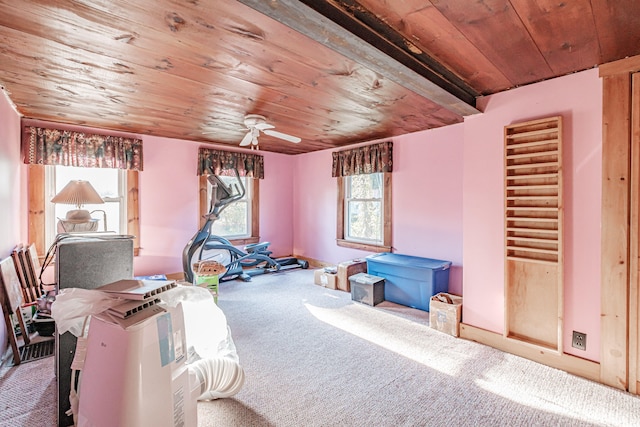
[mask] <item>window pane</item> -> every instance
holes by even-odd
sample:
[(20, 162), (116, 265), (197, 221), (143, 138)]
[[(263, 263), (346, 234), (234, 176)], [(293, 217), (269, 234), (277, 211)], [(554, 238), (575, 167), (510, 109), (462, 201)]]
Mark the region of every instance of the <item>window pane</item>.
[(379, 201), (350, 201), (348, 204), (348, 218), (347, 237), (351, 239), (371, 241), (382, 241), (382, 203)]
[(382, 198), (384, 189), (382, 185), (383, 179), (383, 174), (379, 173), (374, 174), (356, 175), (347, 177), (346, 182), (345, 215), (345, 239), (377, 244), (383, 242), (383, 202)]
[(212, 228), (213, 234), (224, 236), (241, 236), (248, 235), (247, 224), (247, 204), (245, 200), (241, 200), (232, 204), (225, 209), (218, 220), (214, 224)]
[(350, 177), (349, 193), (348, 198), (365, 199), (381, 198), (382, 194), (382, 173), (373, 173), (375, 174), (355, 175)]
[[(92, 218), (99, 220), (97, 231), (112, 231), (117, 233), (121, 233), (120, 226), (121, 203), (122, 199), (119, 194), (119, 170), (110, 168), (81, 168), (77, 167), (55, 166), (55, 195), (71, 180), (84, 180), (89, 181), (103, 199), (110, 197), (111, 201), (106, 200), (104, 204), (85, 205), (81, 208), (87, 210), (91, 213)], [(69, 210), (76, 209), (75, 205), (55, 204), (55, 221), (60, 218), (65, 218), (66, 214)]]
[[(100, 205), (88, 205), (84, 207), (91, 212), (91, 216), (99, 221), (98, 231), (111, 231), (120, 234), (120, 204), (115, 202), (107, 202)], [(106, 222), (106, 228), (105, 225), (105, 220)]]
[(56, 194), (71, 180), (84, 180), (89, 181), (101, 197), (118, 197), (118, 169), (104, 168), (82, 168), (74, 167), (56, 166)]
[[(241, 199), (227, 206), (223, 211), (212, 227), (212, 234), (229, 238), (232, 237), (249, 237), (251, 234), (250, 226), (251, 220), (251, 199), (250, 190), (246, 177), (240, 177), (242, 183), (245, 188), (245, 196)], [(232, 187), (238, 185), (236, 177), (226, 176), (218, 176), (224, 183)], [(208, 188), (209, 200), (211, 196), (211, 186), (209, 183)]]

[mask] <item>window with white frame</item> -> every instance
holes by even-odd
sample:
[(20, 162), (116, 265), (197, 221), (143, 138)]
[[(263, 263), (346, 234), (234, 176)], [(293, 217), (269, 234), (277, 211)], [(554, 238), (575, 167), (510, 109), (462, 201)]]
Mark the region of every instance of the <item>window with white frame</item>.
[(382, 172), (369, 174), (355, 175), (345, 177), (345, 201), (344, 206), (345, 232), (344, 236), (345, 240), (375, 245), (382, 245), (384, 237), (384, 189)]
[(49, 202), (70, 180), (88, 180), (104, 201), (104, 204), (86, 205), (81, 208), (91, 212), (91, 217), (99, 222), (95, 231), (108, 231), (123, 234), (127, 234), (127, 171), (122, 169), (104, 168), (87, 168), (64, 166), (45, 166), (45, 197), (47, 201), (45, 216), (46, 241), (47, 247), (52, 244), (58, 231), (58, 221), (65, 218), (66, 214), (69, 210), (76, 209), (74, 205), (56, 204)]
[[(230, 240), (247, 238), (252, 236), (252, 204), (253, 191), (252, 178), (244, 177), (239, 177), (245, 189), (245, 194), (243, 198), (236, 201), (227, 206), (222, 212), (220, 216), (214, 223), (212, 227), (212, 234), (224, 237)], [(236, 176), (219, 176), (220, 180), (225, 184), (231, 187), (238, 184)], [(212, 190), (210, 182), (207, 187), (208, 200), (211, 200)]]

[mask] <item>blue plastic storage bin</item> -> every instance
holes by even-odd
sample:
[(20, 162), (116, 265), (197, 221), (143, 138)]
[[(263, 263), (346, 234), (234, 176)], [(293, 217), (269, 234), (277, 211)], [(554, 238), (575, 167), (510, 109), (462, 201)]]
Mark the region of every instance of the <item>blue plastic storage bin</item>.
[(429, 311), (430, 298), (434, 295), (441, 292), (448, 292), (449, 274), (451, 262), (447, 261), (390, 253), (380, 253), (366, 257), (368, 274), (385, 278), (385, 287), (384, 292), (385, 300), (423, 310)]

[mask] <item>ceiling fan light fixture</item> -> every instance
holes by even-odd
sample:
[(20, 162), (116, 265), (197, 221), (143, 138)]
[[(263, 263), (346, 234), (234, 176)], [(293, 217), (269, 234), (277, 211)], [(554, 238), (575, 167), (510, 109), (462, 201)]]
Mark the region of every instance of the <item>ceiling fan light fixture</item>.
[(252, 150), (254, 147), (258, 150), (258, 139), (260, 132), (273, 137), (285, 140), (289, 142), (297, 143), (301, 141), (301, 138), (273, 130), (276, 127), (272, 124), (267, 122), (265, 116), (254, 114), (247, 114), (244, 119), (244, 123), (248, 130), (247, 135), (246, 133), (239, 145), (242, 146), (251, 146)]

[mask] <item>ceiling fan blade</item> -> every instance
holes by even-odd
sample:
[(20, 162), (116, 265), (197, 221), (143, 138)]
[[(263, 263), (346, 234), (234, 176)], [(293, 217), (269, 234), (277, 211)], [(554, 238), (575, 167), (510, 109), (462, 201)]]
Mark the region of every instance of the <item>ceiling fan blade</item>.
[(267, 129), (271, 129), (275, 128), (275, 126), (268, 123), (256, 123), (254, 127), (259, 130), (263, 131)]
[(243, 138), (240, 143), (239, 145), (242, 146), (249, 146), (252, 142), (253, 136), (253, 132), (251, 131), (249, 131)]
[(301, 138), (276, 131), (267, 129), (263, 131), (265, 134), (278, 138), (294, 143), (299, 143), (301, 140)]

